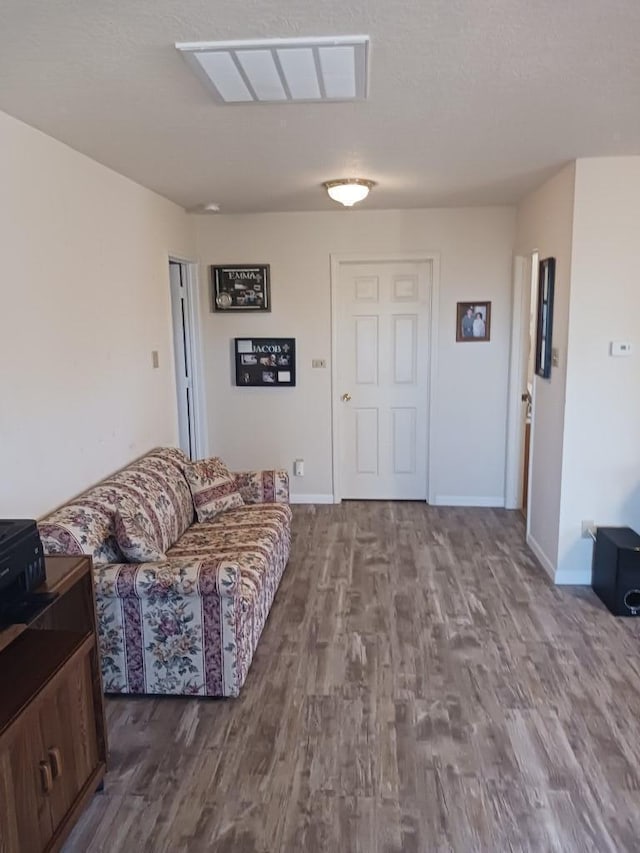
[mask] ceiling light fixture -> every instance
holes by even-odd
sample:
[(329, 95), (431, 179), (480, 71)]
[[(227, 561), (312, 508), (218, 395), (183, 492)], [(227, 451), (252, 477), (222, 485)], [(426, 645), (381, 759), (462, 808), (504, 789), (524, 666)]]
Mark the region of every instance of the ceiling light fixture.
[(374, 181), (358, 178), (345, 178), (324, 182), (323, 184), (330, 198), (346, 207), (350, 207), (364, 200), (369, 193), (370, 189), (376, 185)]

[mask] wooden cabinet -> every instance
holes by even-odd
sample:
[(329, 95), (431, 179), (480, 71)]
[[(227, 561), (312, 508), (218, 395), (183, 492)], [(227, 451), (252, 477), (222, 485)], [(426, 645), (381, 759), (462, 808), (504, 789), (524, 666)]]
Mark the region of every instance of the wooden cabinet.
[(89, 558), (47, 557), (47, 581), (39, 591), (56, 593), (57, 597), (31, 625), (14, 626), (0, 634), (0, 844), (0, 853), (36, 853), (59, 850), (80, 813), (103, 779), (106, 763), (106, 740), (98, 652), (91, 562)]
[(4, 853), (20, 850), (30, 851), (43, 850), (52, 833), (50, 810), (41, 777), (43, 770), (39, 763), (46, 754), (38, 726), (37, 712), (28, 710), (22, 719), (3, 740), (0, 749), (0, 787), (3, 792), (0, 821), (0, 849)]

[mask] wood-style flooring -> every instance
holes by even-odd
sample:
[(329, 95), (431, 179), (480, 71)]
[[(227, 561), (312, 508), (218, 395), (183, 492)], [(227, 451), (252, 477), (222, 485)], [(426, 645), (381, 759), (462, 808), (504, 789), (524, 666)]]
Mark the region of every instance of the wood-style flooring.
[(616, 853), (640, 850), (640, 620), (613, 618), (589, 588), (555, 588), (525, 545), (521, 516), (502, 510), (436, 508), (417, 503), (348, 502), (338, 506), (295, 506), (293, 553), (240, 699), (120, 698), (107, 699), (111, 759), (104, 793), (96, 795), (64, 849), (68, 853), (156, 851), (160, 853), (412, 853), (540, 851)]

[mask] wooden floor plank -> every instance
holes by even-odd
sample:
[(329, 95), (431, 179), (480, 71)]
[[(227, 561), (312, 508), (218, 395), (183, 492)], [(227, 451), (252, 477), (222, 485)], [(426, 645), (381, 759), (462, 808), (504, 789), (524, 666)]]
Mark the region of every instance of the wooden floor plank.
[(95, 797), (65, 847), (65, 853), (162, 851), (197, 853), (499, 853), (513, 851), (621, 853), (640, 849), (640, 620), (613, 618), (588, 588), (555, 588), (525, 545), (522, 518), (516, 513), (492, 509), (435, 508), (412, 502), (347, 502), (337, 506), (294, 506), (292, 555), (242, 694), (237, 700), (120, 697), (106, 699), (111, 753), (105, 792)]

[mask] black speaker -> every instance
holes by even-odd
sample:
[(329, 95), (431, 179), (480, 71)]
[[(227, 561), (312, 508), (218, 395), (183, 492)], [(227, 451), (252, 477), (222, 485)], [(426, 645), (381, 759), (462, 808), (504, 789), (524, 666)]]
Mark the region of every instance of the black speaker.
[(640, 616), (640, 536), (629, 527), (598, 527), (593, 557), (592, 588), (611, 612), (617, 616)]

